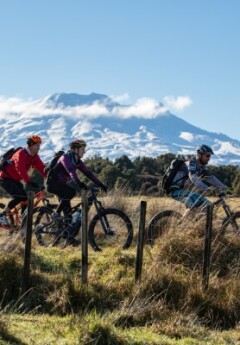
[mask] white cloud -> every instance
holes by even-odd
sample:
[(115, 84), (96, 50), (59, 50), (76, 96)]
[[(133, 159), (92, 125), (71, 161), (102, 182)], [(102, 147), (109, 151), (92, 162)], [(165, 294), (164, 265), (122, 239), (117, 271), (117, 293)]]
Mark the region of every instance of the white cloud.
[(49, 107), (49, 104), (42, 102), (42, 100), (38, 101), (33, 101), (31, 100), (27, 101), (17, 98), (6, 98), (0, 97), (0, 118), (5, 118), (7, 114), (8, 117), (17, 113), (22, 115), (20, 117), (27, 117), (28, 115), (36, 117), (41, 117), (47, 115), (58, 115), (60, 114), (64, 116), (69, 117), (75, 116), (79, 118), (83, 117), (88, 116), (93, 118), (103, 114), (108, 115), (109, 112), (105, 105), (100, 103), (95, 103), (87, 106), (65, 107), (61, 106), (57, 107)]
[(124, 94), (116, 96), (112, 95), (110, 95), (110, 98), (114, 101), (120, 103), (122, 103), (127, 101), (131, 98), (130, 97), (128, 93), (124, 93)]
[(113, 109), (112, 114), (115, 115), (120, 116), (124, 118), (132, 117), (149, 118), (154, 118), (166, 112), (168, 110), (156, 101), (152, 99), (148, 98), (142, 98), (138, 100), (137, 100), (135, 104), (129, 106), (125, 106), (124, 108), (117, 107)]
[(178, 136), (181, 138), (189, 142), (192, 142), (194, 139), (194, 135), (192, 133), (186, 132), (180, 132), (182, 133)]
[(66, 107), (62, 106), (56, 107), (52, 106), (48, 103), (41, 100), (23, 100), (19, 98), (8, 98), (0, 97), (0, 118), (5, 119), (7, 114), (8, 118), (11, 116), (15, 117), (16, 112), (21, 118), (34, 117), (35, 118), (47, 115), (58, 115), (60, 114), (66, 117), (74, 117), (79, 119), (90, 118), (96, 118), (102, 115), (107, 116), (114, 116), (124, 118), (132, 117), (145, 118), (154, 118), (168, 111), (165, 107), (155, 100), (150, 98), (142, 98), (136, 101), (136, 103), (131, 105), (122, 105), (114, 107), (111, 111), (107, 108), (107, 104), (96, 102), (92, 104), (73, 107)]
[(177, 97), (169, 96), (165, 96), (163, 100), (167, 108), (169, 108), (169, 110), (178, 111), (182, 111), (193, 103), (190, 97), (188, 96), (181, 96)]

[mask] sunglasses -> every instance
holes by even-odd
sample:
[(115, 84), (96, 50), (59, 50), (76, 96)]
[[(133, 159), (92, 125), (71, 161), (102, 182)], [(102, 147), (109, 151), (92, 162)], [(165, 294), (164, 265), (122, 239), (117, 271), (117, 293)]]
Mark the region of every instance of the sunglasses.
[(203, 156), (207, 158), (210, 158), (211, 156), (211, 154), (204, 154)]

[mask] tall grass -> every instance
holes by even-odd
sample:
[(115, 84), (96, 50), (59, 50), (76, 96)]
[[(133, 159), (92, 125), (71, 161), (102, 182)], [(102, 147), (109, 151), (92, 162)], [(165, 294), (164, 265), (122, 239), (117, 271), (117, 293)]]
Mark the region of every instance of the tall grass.
[[(88, 285), (81, 285), (81, 248), (41, 247), (34, 241), (31, 262), (31, 288), (25, 295), (21, 290), (24, 247), (19, 238), (15, 237), (10, 249), (0, 252), (0, 293), (2, 297), (0, 302), (0, 338), (8, 339), (14, 343), (13, 325), (8, 324), (9, 316), (16, 320), (18, 315), (24, 321), (29, 314), (32, 318), (45, 317), (44, 327), (48, 329), (47, 323), (51, 324), (51, 319), (61, 317), (59, 324), (67, 323), (69, 330), (65, 336), (70, 338), (71, 332), (75, 334), (75, 344), (162, 344), (168, 344), (169, 339), (189, 337), (196, 340), (200, 337), (211, 338), (216, 329), (222, 330), (237, 329), (240, 321), (240, 263), (240, 240), (236, 237), (225, 238), (218, 235), (217, 228), (214, 229), (213, 237), (209, 287), (206, 292), (202, 287), (202, 266), (205, 222), (197, 222), (178, 228), (173, 223), (173, 229), (158, 239), (153, 247), (145, 245), (142, 280), (136, 284), (134, 280), (136, 251), (135, 243), (128, 251), (110, 248), (98, 254), (89, 249), (89, 258)], [(101, 198), (106, 206), (120, 208), (130, 216), (133, 221), (136, 234), (139, 214), (139, 202), (145, 198), (127, 196), (123, 194), (116, 196), (112, 195)], [(176, 206), (168, 199), (147, 199), (147, 220), (158, 210)], [(63, 329), (52, 326), (56, 333), (64, 338)], [(11, 235), (7, 242), (11, 243)]]

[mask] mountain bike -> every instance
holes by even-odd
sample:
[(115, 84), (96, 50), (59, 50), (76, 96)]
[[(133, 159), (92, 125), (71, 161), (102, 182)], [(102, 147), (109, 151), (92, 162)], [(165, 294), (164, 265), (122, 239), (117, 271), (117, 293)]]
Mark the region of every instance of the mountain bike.
[[(24, 228), (22, 227), (22, 223), (25, 218), (26, 220), (27, 214), (27, 201), (24, 201), (19, 203), (19, 204), (6, 214), (6, 217), (8, 221), (8, 225), (4, 225), (0, 223), (0, 230), (1, 234), (11, 234), (16, 232), (20, 232), (22, 239), (26, 239), (25, 238)], [(47, 197), (47, 196), (45, 191), (43, 187), (39, 192), (35, 193), (34, 198), (34, 209), (36, 213), (40, 208), (42, 206), (40, 205), (41, 201), (44, 206), (53, 209), (58, 205), (52, 205)], [(0, 203), (0, 209), (4, 209), (5, 205), (2, 203)]]
[[(191, 222), (202, 219), (206, 216), (206, 210), (200, 210), (198, 213), (197, 207), (196, 209), (188, 210), (183, 214), (180, 213), (174, 210), (165, 210), (154, 215), (150, 221), (147, 230), (147, 242), (153, 245), (155, 240), (171, 229), (177, 227), (181, 224), (183, 224), (186, 219)], [(223, 236), (227, 234), (233, 233), (240, 236), (240, 211), (233, 212), (230, 207), (226, 200), (225, 201), (226, 195), (220, 194), (215, 202), (213, 202), (214, 208), (222, 207), (225, 215), (221, 222), (219, 230), (219, 234)]]
[[(88, 229), (88, 237), (90, 245), (94, 251), (102, 251), (101, 247), (120, 245), (123, 249), (127, 249), (131, 245), (133, 238), (133, 228), (132, 223), (128, 216), (121, 210), (114, 208), (108, 208), (104, 207), (98, 197), (99, 188), (93, 187), (89, 188), (88, 209), (94, 204), (96, 213), (90, 221)], [(64, 239), (66, 232), (72, 221), (72, 217), (77, 210), (81, 207), (81, 202), (72, 207), (67, 215), (59, 217), (60, 216), (47, 207), (42, 207), (37, 214), (35, 224), (34, 222), (35, 229), (34, 231), (39, 244), (45, 246), (50, 246), (59, 244), (62, 239)], [(81, 220), (75, 230), (75, 237), (78, 233), (81, 226)]]

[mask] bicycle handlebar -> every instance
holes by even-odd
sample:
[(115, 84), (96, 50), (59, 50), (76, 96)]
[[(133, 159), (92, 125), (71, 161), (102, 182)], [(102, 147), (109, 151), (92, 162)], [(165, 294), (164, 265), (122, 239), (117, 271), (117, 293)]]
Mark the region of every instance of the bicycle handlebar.
[(225, 192), (222, 192), (220, 193), (216, 196), (220, 199), (222, 199), (226, 197), (227, 196)]
[[(101, 188), (97, 186), (88, 186), (86, 191), (85, 189), (85, 192), (89, 192), (92, 194), (90, 195), (94, 195), (96, 196), (100, 190)], [(82, 190), (79, 194), (78, 192), (78, 196), (81, 196)]]
[(98, 186), (88, 186), (88, 189), (92, 192), (96, 194), (97, 193), (98, 193), (101, 188)]

